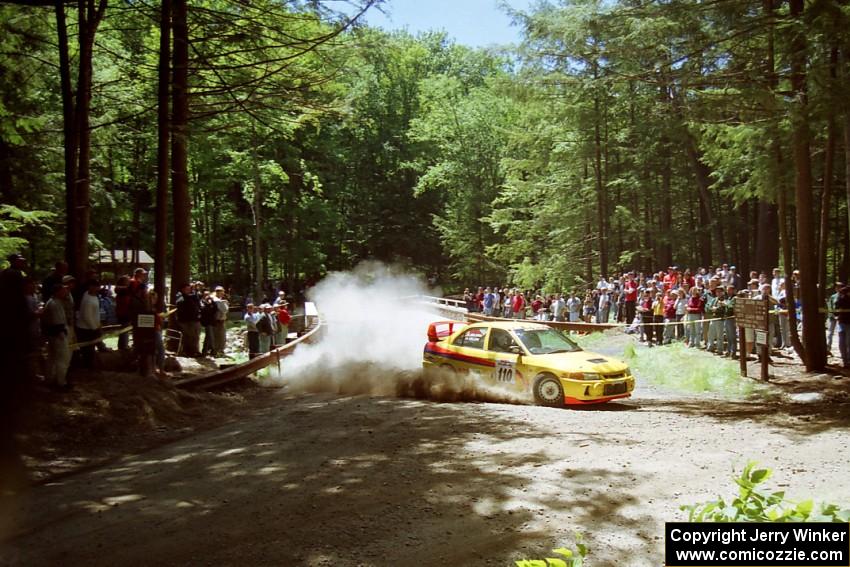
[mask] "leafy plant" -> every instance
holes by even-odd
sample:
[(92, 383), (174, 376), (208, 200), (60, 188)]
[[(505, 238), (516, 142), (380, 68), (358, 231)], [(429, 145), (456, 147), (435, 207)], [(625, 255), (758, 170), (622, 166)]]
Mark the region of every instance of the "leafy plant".
[(0, 205), (0, 258), (5, 258), (8, 254), (19, 251), (29, 243), (20, 232), (26, 229), (34, 228), (50, 232), (48, 221), (52, 220), (56, 215), (48, 211), (36, 210), (27, 211), (11, 205)]
[(713, 392), (733, 397), (747, 397), (761, 387), (754, 382), (740, 377), (737, 363), (686, 348), (682, 343), (675, 342), (662, 348), (644, 349), (636, 349), (630, 344), (625, 347), (624, 357), (640, 377), (655, 384), (686, 391), (697, 392)]
[(576, 550), (574, 551), (568, 548), (558, 548), (551, 551), (561, 557), (548, 557), (544, 559), (534, 559), (530, 560), (526, 559), (515, 561), (516, 567), (582, 567), (588, 551), (587, 547), (583, 542), (582, 534), (576, 534)]
[(728, 502), (724, 498), (698, 504), (681, 506), (682, 510), (688, 511), (690, 522), (850, 522), (850, 510), (840, 508), (837, 504), (827, 503), (816, 504), (812, 499), (796, 502), (786, 499), (784, 491), (772, 491), (760, 486), (772, 476), (772, 470), (767, 468), (757, 469), (755, 462), (751, 461), (744, 468), (740, 476), (733, 478), (739, 488), (737, 496)]

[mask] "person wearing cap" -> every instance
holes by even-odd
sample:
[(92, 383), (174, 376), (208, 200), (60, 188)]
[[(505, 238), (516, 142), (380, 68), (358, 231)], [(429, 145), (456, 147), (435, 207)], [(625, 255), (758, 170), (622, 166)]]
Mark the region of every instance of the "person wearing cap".
[(69, 332), (70, 326), (66, 318), (65, 299), (69, 294), (68, 288), (60, 283), (56, 283), (52, 290), (52, 295), (44, 307), (42, 323), (47, 339), (47, 354), (46, 375), (48, 382), (51, 386), (66, 390), (71, 388), (67, 380), (67, 373), (71, 358), (71, 352), (69, 348)]
[(264, 354), (270, 351), (272, 340), (273, 330), (272, 317), (273, 317), (271, 304), (265, 303), (260, 305), (260, 312), (256, 320), (256, 325), (259, 335), (259, 344), (258, 353)]
[(725, 354), (733, 359), (736, 355), (737, 349), (737, 329), (735, 315), (734, 311), (736, 299), (736, 286), (730, 283), (726, 288), (726, 296), (724, 302), (725, 304), (726, 318), (723, 322), (724, 326), (724, 334), (726, 342)]
[[(100, 285), (97, 280), (89, 280), (85, 286), (85, 292), (81, 298), (76, 320), (76, 334), (78, 342), (85, 343), (93, 341), (100, 336), (100, 308), (98, 296)], [(95, 344), (88, 344), (80, 347), (81, 363), (82, 367), (90, 369), (94, 367)]]
[(177, 321), (182, 334), (181, 347), (182, 354), (189, 357), (195, 357), (199, 355), (199, 343), (201, 323), (200, 324), (201, 308), (201, 302), (192, 285), (188, 282), (184, 282), (181, 286), (175, 301)]
[(699, 288), (694, 287), (690, 289), (691, 295), (688, 300), (686, 309), (687, 311), (685, 319), (686, 320), (685, 333), (687, 343), (690, 348), (700, 348), (701, 341), (703, 333), (702, 328), (702, 324), (705, 302)]
[(216, 307), (215, 317), (213, 323), (213, 346), (214, 356), (223, 356), (226, 344), (226, 329), (225, 325), (229, 309), (229, 304), (225, 294), (225, 289), (220, 285), (215, 288), (215, 293), (213, 296), (213, 301)]
[(76, 330), (76, 311), (74, 303), (73, 296), (77, 287), (77, 280), (71, 275), (65, 275), (62, 279), (61, 284), (67, 288), (68, 293), (61, 298), (61, 302), (65, 310), (68, 329), (68, 338), (69, 344), (77, 343)]
[(284, 290), (280, 290), (277, 295), (277, 297), (273, 303), (273, 307), (277, 307), (281, 305), (286, 303), (285, 295), (285, 291)]
[[(772, 288), (770, 283), (763, 283), (758, 286), (758, 295), (753, 296), (755, 299), (768, 300), (768, 310), (771, 311), (770, 323), (768, 326), (768, 341), (767, 345), (769, 349), (773, 347), (776, 334), (774, 322), (774, 317), (776, 309), (779, 305), (778, 301), (771, 293)], [(785, 282), (783, 281), (780, 287), (780, 292), (782, 291), (782, 287)]]
[(204, 337), (201, 352), (202, 356), (215, 354), (214, 350), (214, 324), (218, 309), (208, 289), (202, 292), (200, 299), (201, 304), (200, 319), (200, 324), (204, 331)]
[(46, 303), (52, 296), (52, 291), (56, 283), (62, 283), (62, 278), (68, 274), (69, 267), (66, 261), (59, 261), (55, 263), (54, 268), (42, 281), (42, 287), (41, 291), (42, 297), (42, 301)]
[(246, 311), (243, 317), (243, 319), (246, 325), (246, 345), (250, 359), (254, 359), (260, 351), (259, 340), (259, 332), (256, 325), (260, 315), (256, 310), (253, 303), (246, 303)]
[(281, 304), (276, 307), (277, 323), (277, 336), (275, 342), (277, 346), (281, 346), (285, 345), (288, 334), (288, 326), (291, 320), (291, 315), (287, 308), (289, 303), (284, 300)]
[(729, 267), (726, 276), (722, 281), (722, 283), (728, 294), (728, 286), (731, 285), (735, 286), (736, 290), (738, 289), (736, 279), (736, 268), (734, 265)]
[(708, 324), (708, 336), (706, 344), (706, 351), (720, 354), (723, 350), (723, 340), (724, 322), (723, 320), (726, 316), (726, 305), (725, 288), (722, 286), (717, 286), (713, 291), (707, 294), (705, 310), (708, 319), (712, 319)]

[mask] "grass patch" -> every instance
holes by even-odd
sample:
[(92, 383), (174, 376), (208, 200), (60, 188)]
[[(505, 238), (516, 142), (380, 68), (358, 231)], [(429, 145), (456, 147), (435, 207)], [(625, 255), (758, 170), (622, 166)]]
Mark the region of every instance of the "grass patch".
[(568, 336), (573, 340), (583, 349), (588, 350), (594, 350), (595, 347), (608, 342), (612, 339), (603, 332), (593, 332), (593, 333), (582, 335), (576, 333), (572, 333)]
[(756, 392), (758, 386), (750, 380), (740, 376), (739, 364), (735, 361), (722, 359), (716, 356), (693, 349), (689, 349), (680, 342), (660, 347), (637, 350), (633, 344), (626, 345), (624, 356), (628, 363), (640, 378), (654, 384), (689, 392), (707, 392), (718, 393), (732, 397), (749, 396)]

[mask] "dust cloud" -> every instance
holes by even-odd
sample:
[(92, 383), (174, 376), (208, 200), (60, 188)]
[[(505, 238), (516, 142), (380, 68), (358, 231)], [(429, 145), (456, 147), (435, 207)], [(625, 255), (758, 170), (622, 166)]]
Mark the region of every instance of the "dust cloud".
[(417, 297), (421, 295), (439, 295), (439, 291), (429, 289), (422, 280), (398, 268), (368, 261), (350, 272), (334, 272), (308, 292), (308, 299), (316, 303), (325, 325), (323, 336), (314, 344), (299, 345), (294, 354), (282, 360), (281, 372), (271, 375), (271, 384), (285, 387), (289, 393), (331, 393), (343, 395), (367, 395), (427, 399), (446, 402), (479, 401), (526, 403), (522, 397), (479, 379), (442, 370), (423, 372), (422, 357), (429, 322), (448, 319)]

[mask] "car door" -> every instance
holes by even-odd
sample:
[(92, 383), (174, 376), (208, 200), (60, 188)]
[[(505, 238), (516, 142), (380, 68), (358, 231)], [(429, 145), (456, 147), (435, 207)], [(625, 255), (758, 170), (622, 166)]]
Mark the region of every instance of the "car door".
[(475, 375), (484, 377), (490, 374), (493, 363), (486, 355), (485, 349), (488, 327), (477, 327), (473, 326), (466, 329), (452, 341), (451, 363), (453, 367)]
[(520, 356), (511, 349), (521, 348), (510, 332), (504, 329), (491, 328), (488, 338), (487, 356), (492, 360), (494, 364), (490, 378), (494, 383), (519, 389), (524, 388), (524, 380), (518, 363)]

